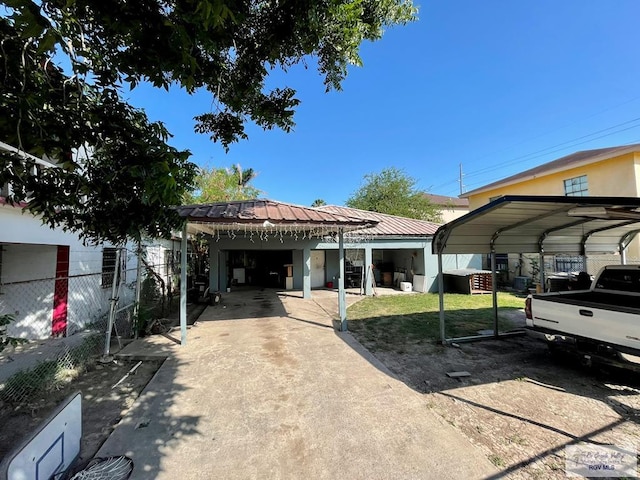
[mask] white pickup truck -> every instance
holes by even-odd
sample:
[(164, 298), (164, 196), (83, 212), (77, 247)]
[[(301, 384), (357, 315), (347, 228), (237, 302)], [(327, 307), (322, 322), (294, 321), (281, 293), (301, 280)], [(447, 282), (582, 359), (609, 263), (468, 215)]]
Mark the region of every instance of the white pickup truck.
[(604, 267), (594, 280), (588, 290), (582, 290), (529, 295), (525, 308), (527, 328), (537, 336), (548, 342), (551, 349), (556, 347), (569, 348), (578, 352), (586, 363), (590, 363), (593, 356), (599, 360), (640, 364), (640, 265), (614, 265)]

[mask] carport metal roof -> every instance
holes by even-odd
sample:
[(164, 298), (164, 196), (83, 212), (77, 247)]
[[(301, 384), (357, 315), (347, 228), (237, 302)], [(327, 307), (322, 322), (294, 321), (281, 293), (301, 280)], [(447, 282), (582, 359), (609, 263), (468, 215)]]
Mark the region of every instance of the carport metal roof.
[[(640, 230), (640, 197), (572, 197), (550, 196), (503, 196), (478, 209), (440, 227), (435, 234), (431, 250), (438, 255), (438, 277), (440, 301), (440, 330), (442, 343), (488, 338), (484, 336), (451, 339), (446, 337), (442, 263), (442, 255), (464, 253), (491, 254), (493, 294), (494, 338), (501, 336), (498, 331), (495, 253), (575, 254), (584, 255), (602, 253), (620, 253), (623, 264), (625, 260), (624, 251)], [(545, 273), (541, 270), (541, 280)]]
[(222, 231), (242, 230), (246, 231), (279, 230), (287, 232), (306, 231), (315, 231), (319, 235), (335, 232), (357, 230), (374, 226), (380, 222), (376, 219), (345, 215), (340, 212), (332, 212), (281, 202), (265, 199), (223, 202), (194, 205), (188, 205), (177, 207), (178, 214), (182, 217), (187, 219), (189, 233), (195, 233), (199, 231), (211, 234)]
[(581, 255), (622, 252), (640, 230), (640, 197), (575, 197), (553, 196), (503, 196), (478, 209), (440, 227), (435, 234), (432, 250), (436, 254), (475, 253), (520, 253), (577, 254)]

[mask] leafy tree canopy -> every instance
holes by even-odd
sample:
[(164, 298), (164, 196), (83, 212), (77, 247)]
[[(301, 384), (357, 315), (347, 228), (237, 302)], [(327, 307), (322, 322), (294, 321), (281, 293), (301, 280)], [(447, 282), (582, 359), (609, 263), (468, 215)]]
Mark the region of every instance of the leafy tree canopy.
[[(165, 207), (179, 203), (191, 187), (196, 171), (187, 151), (179, 151), (168, 144), (169, 134), (162, 124), (150, 122), (143, 112), (122, 101), (120, 91), (146, 81), (163, 89), (176, 84), (190, 93), (205, 88), (212, 96), (211, 108), (195, 118), (195, 129), (227, 147), (246, 136), (244, 124), (249, 120), (266, 129), (278, 127), (288, 131), (293, 127), (293, 110), (299, 102), (293, 90), (285, 86), (267, 89), (264, 82), (273, 68), (285, 70), (308, 57), (315, 59), (327, 89), (339, 89), (349, 64), (361, 65), (358, 49), (363, 40), (379, 40), (385, 27), (414, 20), (416, 10), (409, 0), (285, 0), (280, 2), (201, 0), (138, 0), (134, 1), (74, 0), (4, 0), (0, 12), (0, 77), (3, 91), (0, 100), (0, 140), (29, 153), (54, 159), (60, 167), (36, 171), (34, 163), (0, 152), (0, 185), (10, 181), (14, 189), (8, 201), (19, 202), (31, 198), (27, 208), (52, 226), (60, 226), (77, 232), (91, 240), (107, 239), (116, 242), (145, 235), (166, 235), (181, 221)], [(89, 155), (77, 154), (88, 148)]]
[(441, 222), (441, 210), (425, 196), (425, 192), (418, 191), (415, 187), (417, 181), (401, 170), (394, 167), (389, 167), (376, 174), (372, 173), (365, 175), (363, 185), (355, 192), (351, 196), (346, 203), (348, 207), (410, 218), (437, 222)]
[(322, 206), (327, 205), (326, 201), (323, 199), (319, 198), (315, 200), (314, 200), (311, 206), (314, 207), (318, 207)]
[(256, 199), (263, 193), (249, 183), (257, 176), (253, 169), (249, 168), (244, 170), (238, 165), (233, 165), (230, 169), (224, 168), (203, 168), (199, 170), (195, 180), (195, 188), (186, 194), (184, 200), (184, 204), (196, 204), (217, 202), (224, 201), (245, 200)]
[(339, 89), (349, 64), (361, 65), (359, 47), (363, 41), (381, 39), (385, 27), (408, 22), (415, 18), (416, 9), (409, 0), (287, 0), (275, 2), (244, 0), (224, 2), (220, 0), (147, 0), (125, 1), (83, 0), (4, 0), (10, 11), (10, 23), (18, 34), (27, 39), (43, 54), (65, 55), (75, 75), (93, 79), (97, 85), (104, 87), (125, 83), (133, 87), (144, 80), (158, 87), (166, 88), (176, 83), (190, 92), (203, 87), (211, 93), (216, 108), (197, 117), (196, 130), (210, 135), (225, 146), (245, 137), (244, 123), (248, 118), (265, 129), (279, 127), (288, 131), (293, 125), (293, 109), (299, 103), (292, 89), (285, 86), (265, 90), (265, 79), (274, 67), (285, 70), (309, 56), (315, 57), (327, 89)]

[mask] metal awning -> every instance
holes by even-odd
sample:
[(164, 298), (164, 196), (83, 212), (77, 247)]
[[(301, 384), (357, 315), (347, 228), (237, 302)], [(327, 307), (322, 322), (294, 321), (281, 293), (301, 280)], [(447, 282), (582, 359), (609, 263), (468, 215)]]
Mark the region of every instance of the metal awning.
[[(640, 197), (575, 197), (553, 196), (503, 196), (478, 209), (440, 227), (435, 234), (431, 250), (438, 255), (438, 273), (440, 304), (440, 334), (443, 343), (487, 338), (483, 336), (452, 339), (446, 338), (442, 262), (442, 254), (491, 254), (494, 323), (493, 338), (499, 337), (498, 325), (496, 282), (496, 254), (521, 253), (538, 253), (541, 257), (541, 266), (544, 254), (569, 254), (582, 255), (620, 253), (622, 263), (625, 263), (625, 249), (640, 230)], [(540, 269), (541, 283), (544, 284), (544, 269)]]
[(264, 199), (221, 202), (207, 204), (187, 205), (176, 207), (177, 212), (184, 220), (181, 245), (180, 310), (181, 344), (186, 345), (187, 325), (186, 319), (187, 275), (187, 234), (204, 233), (212, 236), (226, 231), (233, 236), (233, 232), (278, 232), (282, 235), (288, 234), (295, 238), (304, 231), (303, 238), (320, 237), (328, 235), (337, 235), (339, 261), (338, 296), (340, 327), (343, 332), (347, 330), (346, 313), (346, 296), (344, 283), (345, 271), (345, 260), (344, 237), (345, 232), (373, 227), (380, 222), (374, 219), (354, 217), (319, 210), (312, 208)]
[(575, 254), (584, 255), (622, 252), (640, 230), (640, 197), (575, 197), (553, 196), (503, 196), (472, 212), (440, 227), (435, 235), (432, 248), (434, 254), (475, 253), (520, 253)]

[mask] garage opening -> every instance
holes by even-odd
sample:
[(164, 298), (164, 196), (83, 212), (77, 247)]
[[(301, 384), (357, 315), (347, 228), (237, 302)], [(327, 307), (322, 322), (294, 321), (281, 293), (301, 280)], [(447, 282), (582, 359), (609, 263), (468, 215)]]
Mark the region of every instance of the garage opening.
[(280, 288), (284, 289), (293, 263), (293, 255), (291, 250), (240, 250), (236, 251), (229, 251), (228, 272), (228, 284), (234, 286), (248, 286), (264, 288)]

